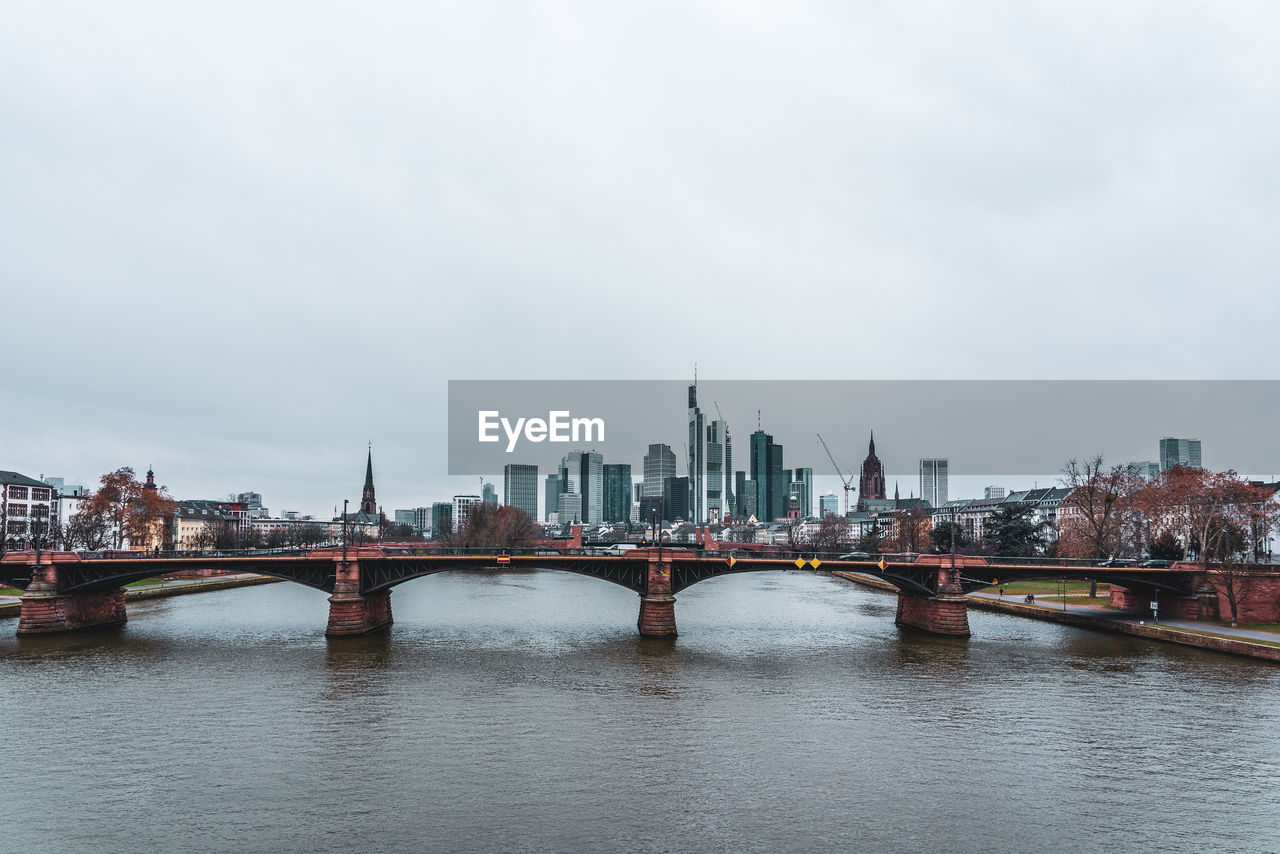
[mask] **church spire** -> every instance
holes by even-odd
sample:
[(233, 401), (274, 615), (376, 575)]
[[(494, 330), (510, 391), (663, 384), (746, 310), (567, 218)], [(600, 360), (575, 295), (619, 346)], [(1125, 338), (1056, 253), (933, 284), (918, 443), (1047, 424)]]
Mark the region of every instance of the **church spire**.
[(875, 456), (874, 431), (873, 429), (870, 434), (869, 451), (869, 456)]
[(365, 482), (363, 488), (360, 512), (372, 515), (377, 515), (377, 509), (373, 479), (371, 449), (371, 444), (370, 442), (368, 453)]

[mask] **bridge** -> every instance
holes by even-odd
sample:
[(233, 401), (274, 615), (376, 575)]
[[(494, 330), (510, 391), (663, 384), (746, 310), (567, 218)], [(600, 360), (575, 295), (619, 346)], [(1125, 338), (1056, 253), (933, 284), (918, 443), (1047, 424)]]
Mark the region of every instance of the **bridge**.
[[(1180, 562), (1168, 567), (1109, 566), (1087, 561), (935, 555), (821, 555), (767, 556), (710, 550), (650, 547), (615, 553), (605, 549), (517, 549), (501, 553), (402, 546), (363, 546), (290, 552), (144, 555), (140, 553), (10, 552), (0, 562), (4, 583), (25, 588), (17, 632), (20, 636), (72, 631), (121, 624), (127, 620), (124, 584), (171, 572), (216, 570), (266, 575), (329, 592), (328, 637), (362, 635), (392, 624), (390, 593), (396, 585), (439, 572), (489, 572), (515, 568), (568, 571), (623, 586), (639, 595), (638, 631), (645, 637), (675, 637), (675, 594), (697, 583), (724, 575), (763, 571), (828, 571), (857, 573), (882, 579), (898, 589), (897, 625), (941, 635), (966, 637), (970, 634), (965, 593), (997, 584), (1044, 578), (1096, 581), (1112, 585), (1112, 601), (1124, 607), (1142, 605), (1158, 595), (1162, 614), (1193, 620), (1217, 614), (1219, 591), (1202, 565)], [(1264, 574), (1273, 591), (1280, 588), (1280, 574)]]

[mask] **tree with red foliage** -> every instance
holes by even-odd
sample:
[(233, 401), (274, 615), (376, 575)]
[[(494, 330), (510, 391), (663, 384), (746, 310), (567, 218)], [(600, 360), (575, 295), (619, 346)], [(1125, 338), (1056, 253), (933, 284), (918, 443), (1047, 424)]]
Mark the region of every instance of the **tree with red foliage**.
[(150, 488), (138, 481), (132, 468), (125, 466), (102, 476), (97, 490), (81, 502), (79, 513), (108, 526), (114, 531), (115, 548), (122, 548), (126, 538), (133, 547), (145, 547), (153, 542), (158, 545), (164, 534), (164, 521), (173, 515), (176, 503), (164, 487)]

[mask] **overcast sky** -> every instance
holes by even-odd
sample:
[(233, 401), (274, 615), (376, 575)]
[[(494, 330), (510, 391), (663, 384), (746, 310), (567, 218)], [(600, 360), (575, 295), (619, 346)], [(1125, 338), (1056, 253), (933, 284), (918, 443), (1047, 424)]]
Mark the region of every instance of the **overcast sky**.
[[(446, 381), (475, 378), (687, 378), (695, 361), (703, 378), (1274, 378), (1275, 362), (1280, 6), (1268, 2), (1052, 3), (538, 3), (66, 3), (6, 2), (0, 40), (0, 312), (4, 357), (0, 468), (91, 483), (110, 468), (152, 466), (178, 498), (258, 490), (269, 507), (327, 513), (344, 498), (358, 499), (367, 441), (373, 441), (380, 502), (389, 510), (429, 503), (478, 484), (446, 475)], [(871, 425), (851, 424), (835, 450), (854, 460)], [(682, 428), (684, 400), (673, 400), (672, 417)], [(1178, 425), (1153, 425), (1153, 436), (1178, 433)], [(921, 450), (900, 450), (907, 471)]]

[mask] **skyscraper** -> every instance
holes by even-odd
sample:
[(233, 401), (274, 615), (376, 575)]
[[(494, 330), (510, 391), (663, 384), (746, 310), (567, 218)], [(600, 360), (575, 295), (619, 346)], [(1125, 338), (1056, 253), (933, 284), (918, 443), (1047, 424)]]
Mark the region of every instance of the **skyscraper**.
[(538, 507), (537, 490), (537, 481), (538, 473), (536, 465), (520, 464), (509, 464), (504, 467), (504, 488), (503, 499), (505, 505), (515, 507), (525, 513), (532, 520), (536, 520)]
[(873, 431), (869, 443), (869, 452), (862, 465), (859, 482), (859, 494), (858, 501), (860, 508), (866, 500), (885, 499), (885, 480), (883, 466), (876, 454)]
[(1162, 438), (1159, 443), (1160, 471), (1166, 471), (1178, 465), (1198, 468), (1202, 467), (1201, 440), (1195, 439)]
[(940, 507), (948, 501), (948, 460), (944, 458), (920, 458), (919, 463), (920, 496), (934, 508)]
[(688, 443), (690, 487), (691, 491), (689, 520), (696, 523), (718, 522), (728, 514), (728, 498), (730, 494), (731, 462), (731, 450), (727, 424), (721, 420), (707, 421), (697, 402), (697, 383), (688, 387)]
[(601, 454), (596, 452), (583, 452), (581, 456), (581, 476), (583, 501), (582, 508), (582, 522), (597, 523), (603, 521), (603, 501), (604, 497), (603, 474), (603, 459)]
[(441, 540), (452, 531), (452, 502), (433, 502), (431, 509), (431, 527), (432, 539)]
[(643, 466), (642, 497), (662, 497), (665, 479), (676, 475), (676, 458), (670, 447), (665, 444), (650, 444), (648, 453), (643, 457)]
[(631, 466), (627, 464), (604, 464), (603, 469), (603, 522), (627, 522), (630, 518), (632, 499), (632, 489)]
[(789, 493), (789, 478), (783, 479), (783, 446), (773, 442), (773, 437), (759, 429), (750, 435), (750, 479), (755, 482), (756, 501), (753, 513), (761, 523), (785, 518), (787, 500)]
[(486, 482), (482, 482), (482, 502), (496, 508), (498, 504), (496, 489), (492, 483)]
[(792, 484), (801, 484), (799, 491), (793, 490), (799, 499), (801, 515), (806, 518), (813, 515), (814, 506), (813, 501), (813, 469), (809, 467), (798, 467), (794, 471)]
[(679, 519), (687, 521), (690, 519), (690, 497), (691, 491), (689, 483), (690, 479), (686, 476), (679, 477), (669, 477), (664, 480), (663, 509), (664, 521), (673, 521)]
[[(603, 462), (601, 453), (574, 450), (568, 453), (562, 460), (559, 471), (561, 482), (561, 494), (574, 494), (578, 496), (576, 520), (586, 523), (601, 522), (603, 513)], [(569, 521), (562, 517), (561, 522)]]
[(828, 493), (820, 496), (820, 518), (829, 515), (839, 515), (839, 497), (833, 493)]
[(558, 513), (559, 503), (559, 496), (562, 491), (561, 480), (558, 473), (546, 475), (544, 490), (544, 521), (550, 522), (552, 513)]

